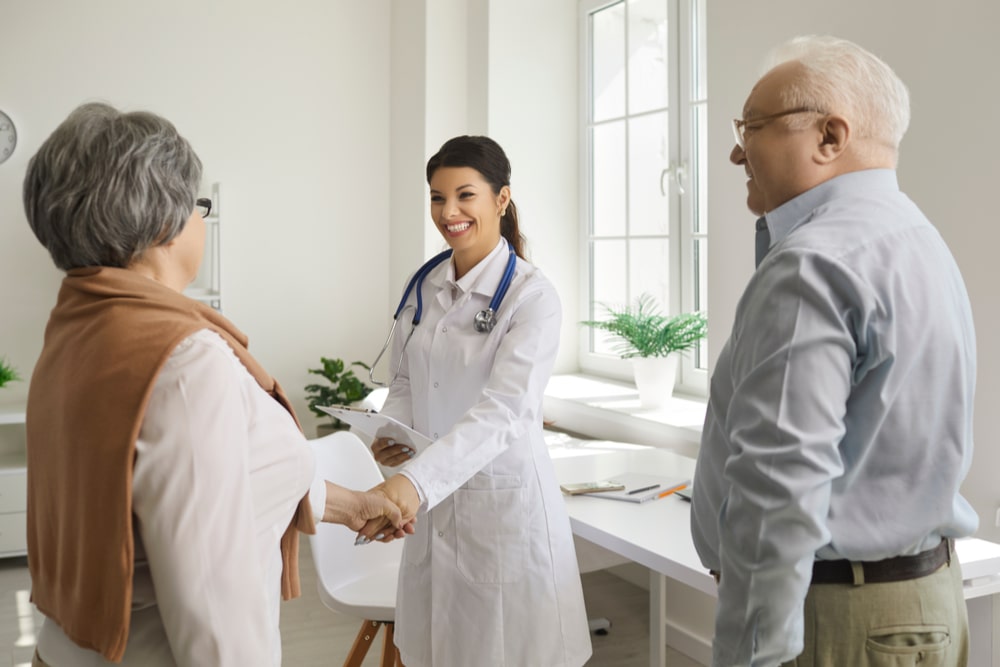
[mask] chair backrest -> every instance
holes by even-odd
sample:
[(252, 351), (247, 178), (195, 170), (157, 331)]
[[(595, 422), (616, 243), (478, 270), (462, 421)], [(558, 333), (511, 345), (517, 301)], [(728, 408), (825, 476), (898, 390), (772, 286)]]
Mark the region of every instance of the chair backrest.
[[(361, 546), (353, 545), (357, 534), (344, 526), (324, 523), (317, 526), (317, 534), (309, 536), (312, 553), (317, 572), (319, 593), (325, 605), (339, 611), (358, 614), (370, 618), (375, 610), (384, 609), (382, 615), (387, 617), (372, 620), (392, 620), (395, 603), (396, 576), (402, 552), (402, 539), (388, 544), (377, 543)], [(317, 473), (324, 479), (346, 488), (366, 490), (382, 482), (383, 477), (373, 456), (364, 443), (352, 432), (338, 431), (310, 442), (316, 457)], [(374, 583), (362, 580), (374, 579)]]

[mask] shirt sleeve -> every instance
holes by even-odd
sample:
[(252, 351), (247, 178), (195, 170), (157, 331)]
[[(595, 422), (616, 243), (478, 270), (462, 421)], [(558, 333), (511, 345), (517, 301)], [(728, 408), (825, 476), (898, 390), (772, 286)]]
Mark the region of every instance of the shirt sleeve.
[(164, 627), (177, 665), (271, 666), (274, 652), (264, 575), (259, 559), (248, 460), (248, 414), (238, 367), (221, 349), (197, 338), (197, 334), (181, 343), (160, 373), (152, 393), (139, 440), (133, 480), (133, 509), (145, 548)]
[(733, 394), (724, 426), (731, 450), (723, 471), (730, 488), (721, 510), (719, 531), (722, 578), (720, 582), (713, 665), (774, 665), (793, 659), (803, 648), (802, 611), (816, 552), (831, 539), (827, 523), (832, 481), (845, 471), (839, 448), (846, 429), (845, 418), (852, 379), (852, 366), (857, 354), (852, 322), (860, 320), (865, 298), (852, 274), (833, 260), (808, 253), (785, 252), (775, 258), (749, 288), (732, 340)]
[(511, 444), (523, 437), (528, 424), (535, 422), (541, 424), (542, 397), (553, 368), (558, 347), (561, 318), (561, 306), (557, 293), (546, 280), (539, 289), (537, 285), (516, 296), (516, 309), (497, 349), (489, 376), (477, 403), (438, 441), (431, 445), (407, 465), (403, 473), (414, 482), (423, 494), (424, 508), (431, 509), (509, 448)]

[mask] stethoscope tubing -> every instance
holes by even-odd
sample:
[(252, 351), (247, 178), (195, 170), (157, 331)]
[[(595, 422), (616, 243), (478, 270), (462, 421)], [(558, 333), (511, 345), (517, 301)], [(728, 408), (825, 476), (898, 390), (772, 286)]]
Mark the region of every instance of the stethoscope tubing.
[[(402, 350), (395, 370), (389, 382), (385, 384), (375, 379), (374, 372), (377, 365), (387, 350), (401, 314), (406, 308), (409, 297), (415, 290), (416, 302), (410, 330), (403, 344), (404, 351), (422, 317), (423, 302), (422, 297), (422, 284), (427, 275), (440, 264), (452, 256), (453, 251), (449, 249), (436, 255), (422, 265), (410, 279), (394, 314), (390, 330), (381, 350), (369, 369), (369, 379), (375, 384), (381, 386), (389, 386), (396, 381), (402, 362)], [(487, 309), (476, 314), (473, 326), (478, 333), (490, 333), (496, 325), (496, 314), (510, 286), (515, 272), (517, 256), (512, 246), (508, 245), (509, 257), (502, 277)]]

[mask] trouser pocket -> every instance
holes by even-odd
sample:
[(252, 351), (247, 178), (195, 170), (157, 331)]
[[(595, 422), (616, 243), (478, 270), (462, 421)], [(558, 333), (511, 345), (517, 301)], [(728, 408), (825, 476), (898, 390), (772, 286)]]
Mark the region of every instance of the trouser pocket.
[(865, 644), (871, 666), (876, 667), (953, 667), (946, 662), (947, 650), (951, 643), (949, 627), (940, 625), (909, 625), (872, 629)]

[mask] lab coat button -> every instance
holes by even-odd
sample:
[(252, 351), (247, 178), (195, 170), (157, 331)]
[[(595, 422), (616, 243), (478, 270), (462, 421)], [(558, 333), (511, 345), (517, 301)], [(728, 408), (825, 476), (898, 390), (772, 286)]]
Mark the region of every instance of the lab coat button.
[(438, 388), (439, 387), (439, 383), (438, 382), (434, 382), (433, 385), (434, 388)]
[(436, 439), (439, 437), (437, 432), (434, 432), (432, 435), (433, 438)]
[(444, 532), (443, 531), (439, 531), (438, 534), (439, 537), (443, 537), (444, 536)]
[(441, 333), (446, 333), (448, 330), (447, 326), (443, 326), (441, 330), (443, 332)]

